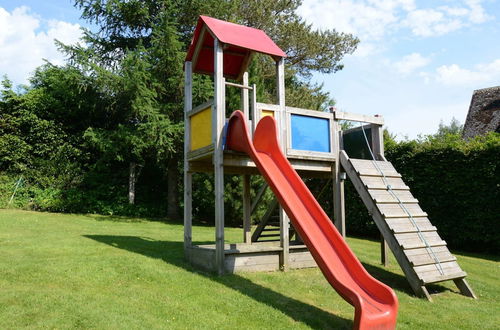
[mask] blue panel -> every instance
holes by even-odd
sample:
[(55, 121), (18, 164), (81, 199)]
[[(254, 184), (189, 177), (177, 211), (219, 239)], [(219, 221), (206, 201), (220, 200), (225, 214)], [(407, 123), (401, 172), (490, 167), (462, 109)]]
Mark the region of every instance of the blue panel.
[(301, 115), (291, 114), (291, 123), (292, 149), (325, 152), (330, 152), (330, 133), (329, 120), (324, 118), (320, 118)]

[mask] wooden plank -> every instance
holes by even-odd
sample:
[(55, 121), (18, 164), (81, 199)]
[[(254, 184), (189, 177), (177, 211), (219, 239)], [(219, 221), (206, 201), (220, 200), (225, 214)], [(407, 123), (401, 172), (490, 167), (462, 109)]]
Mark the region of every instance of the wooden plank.
[[(201, 159), (206, 157), (212, 154), (214, 150), (214, 145), (213, 144), (191, 151), (188, 151), (187, 156), (187, 157), (189, 161), (193, 161)], [(189, 150), (189, 145), (188, 147), (187, 151), (188, 150)]]
[(399, 173), (391, 171), (383, 170), (379, 170), (375, 168), (373, 169), (361, 169), (357, 171), (358, 175), (365, 176), (369, 176), (384, 177), (382, 176), (389, 177), (399, 178), (403, 177)]
[(347, 112), (335, 111), (334, 113), (336, 121), (337, 120), (344, 120), (360, 122), (369, 123), (380, 125), (384, 125), (384, 122), (383, 117), (379, 116), (372, 116), (360, 114), (349, 113)]
[(419, 276), (429, 273), (433, 273), (438, 272), (439, 274), (440, 270), (442, 270), (444, 274), (455, 273), (462, 271), (462, 270), (456, 261), (451, 261), (447, 262), (439, 263), (440, 267), (436, 264), (432, 264), (419, 266), (414, 267), (414, 268), (416, 272)]
[[(213, 104), (213, 99), (210, 99), (210, 100), (203, 103), (197, 106), (191, 110), (188, 110), (187, 115), (189, 117), (190, 117), (212, 106)], [(192, 91), (191, 93), (191, 99), (192, 97)], [(192, 90), (192, 85), (191, 88)]]
[(425, 241), (421, 239), (417, 233), (408, 233), (396, 234), (394, 235), (399, 244), (405, 249), (411, 249), (425, 247), (428, 245), (432, 247), (435, 246), (441, 246), (446, 245), (446, 242), (438, 235), (436, 231), (429, 232), (422, 232), (421, 234), (425, 240)]
[(187, 257), (188, 256), (187, 249), (191, 247), (192, 243), (192, 175), (189, 169), (188, 152), (191, 141), (190, 140), (190, 129), (189, 118), (187, 113), (192, 107), (192, 62), (185, 62), (185, 72), (184, 103), (184, 121), (185, 125), (184, 138), (184, 195), (183, 197), (184, 201), (184, 252)]
[(387, 190), (387, 184), (391, 186), (392, 190), (409, 190), (409, 187), (405, 184), (401, 178), (396, 178), (388, 177), (384, 181), (382, 177), (368, 176), (360, 176), (360, 178), (367, 189), (382, 189)]
[[(414, 249), (404, 250), (404, 252), (408, 257), (415, 256), (425, 255), (429, 254), (429, 251), (425, 248), (416, 248), (418, 249)], [(433, 247), (432, 250), (435, 253), (441, 253), (446, 252), (450, 253), (447, 247), (448, 246), (435, 246), (437, 247)]]
[(449, 280), (461, 279), (466, 277), (468, 273), (461, 271), (454, 273), (446, 273), (445, 275), (441, 275), (439, 272), (435, 273), (429, 273), (424, 276), (420, 279), (421, 283), (425, 285)]
[(400, 201), (404, 203), (418, 203), (418, 200), (414, 198), (409, 190), (395, 190), (391, 192), (387, 190), (373, 189), (368, 190), (368, 191), (373, 200), (377, 203), (396, 203)]
[(377, 167), (384, 171), (393, 172), (397, 172), (393, 165), (390, 162), (386, 161), (382, 161), (378, 160), (376, 161), (365, 159), (350, 159), (351, 162), (355, 168), (356, 169), (377, 169)]
[[(398, 242), (402, 242), (412, 240), (421, 240), (417, 233), (403, 233), (399, 234), (394, 235)], [(421, 234), (424, 239), (429, 242), (434, 242), (439, 241), (442, 239), (436, 231), (431, 231), (429, 232), (422, 232)]]
[[(409, 223), (412, 224), (411, 220), (407, 217), (403, 217), (399, 218), (395, 217), (396, 218), (387, 218), (386, 220), (387, 224), (391, 227), (399, 226), (403, 226)], [(422, 226), (423, 227), (432, 225), (428, 218), (426, 217), (415, 217), (413, 219), (417, 225), (418, 227)]]
[(437, 231), (436, 227), (431, 225), (429, 226), (418, 226), (416, 227), (411, 223), (408, 224), (396, 226), (391, 226), (391, 230), (396, 234), (409, 233), (426, 232)]
[(422, 210), (418, 204), (404, 204), (404, 208), (399, 204), (385, 204), (377, 204), (377, 206), (384, 217), (389, 218), (396, 218), (409, 217), (410, 214), (413, 217), (427, 217), (427, 213)]
[(328, 119), (333, 118), (333, 114), (329, 112), (323, 112), (315, 110), (306, 109), (294, 107), (286, 106), (285, 109), (286, 112), (296, 114), (320, 118), (326, 118)]
[(433, 254), (414, 256), (409, 257), (410, 262), (414, 266), (419, 266), (435, 264), (439, 262), (440, 263), (454, 261), (458, 260), (454, 256), (448, 253), (435, 253), (433, 256)]
[[(407, 241), (399, 244), (405, 250), (412, 249), (423, 248), (427, 246), (425, 243), (419, 240), (414, 240), (410, 241)], [(441, 246), (445, 246), (447, 245), (446, 241), (442, 240), (440, 241), (429, 243), (429, 244), (432, 248)]]
[(333, 213), (334, 223), (337, 229), (344, 238), (346, 237), (345, 212), (345, 203), (344, 180), (345, 173), (343, 173), (341, 164), (339, 160), (342, 132), (340, 131), (338, 122), (334, 120), (333, 125), (333, 130), (332, 134), (334, 143), (333, 144), (333, 152), (337, 160), (332, 166), (333, 178), (333, 206), (334, 204)]

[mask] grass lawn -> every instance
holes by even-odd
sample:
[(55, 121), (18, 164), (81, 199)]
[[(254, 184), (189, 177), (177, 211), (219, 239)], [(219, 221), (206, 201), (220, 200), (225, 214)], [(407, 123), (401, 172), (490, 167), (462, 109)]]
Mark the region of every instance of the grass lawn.
[[(183, 260), (182, 243), (183, 229), (181, 224), (102, 216), (41, 213), (13, 210), (0, 210), (0, 328), (129, 328), (228, 329), (351, 328), (354, 311), (328, 284), (318, 269), (308, 269), (285, 272), (247, 273), (219, 277), (193, 269)], [(358, 257), (373, 275), (395, 289), (400, 305), (398, 320), (398, 329), (491, 329), (500, 327), (500, 275), (498, 258), (486, 255), (456, 254), (463, 269), (469, 274), (468, 281), (479, 298), (475, 300), (459, 295), (452, 281), (429, 287), (434, 294), (434, 303), (414, 297), (395, 260), (386, 269), (379, 265), (379, 242), (350, 238), (348, 242)], [(213, 228), (199, 226), (194, 228), (194, 240), (210, 242), (213, 238)], [(227, 241), (238, 241), (242, 230), (226, 229)]]

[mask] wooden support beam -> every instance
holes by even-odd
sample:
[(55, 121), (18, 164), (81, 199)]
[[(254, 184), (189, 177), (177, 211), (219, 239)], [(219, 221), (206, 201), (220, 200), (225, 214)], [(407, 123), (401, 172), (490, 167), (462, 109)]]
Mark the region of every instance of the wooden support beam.
[(264, 182), (258, 192), (251, 206), (251, 213), (252, 215), (255, 211), (264, 194), (268, 187), (267, 183), (265, 182)]
[(252, 236), (251, 231), (251, 215), (250, 211), (251, 211), (250, 181), (250, 175), (243, 175), (243, 232), (243, 241), (246, 243), (252, 243), (251, 236)]
[(344, 179), (341, 166), (340, 159), (341, 141), (342, 133), (339, 129), (339, 124), (335, 121), (332, 128), (333, 142), (333, 152), (335, 155), (336, 161), (332, 167), (333, 177), (333, 191), (334, 219), (334, 223), (337, 229), (345, 239), (346, 235), (345, 214)]
[(192, 107), (192, 62), (185, 62), (185, 71), (184, 102), (184, 119), (185, 123), (184, 140), (184, 215), (184, 252), (186, 257), (188, 254), (188, 250), (192, 244), (192, 175), (189, 170), (189, 166), (188, 155), (190, 143), (190, 121), (188, 114)]
[(252, 242), (257, 242), (267, 224), (278, 206), (278, 201), (275, 197), (271, 203), (271, 204), (265, 214), (261, 220), (259, 224), (254, 231), (251, 238)]
[[(279, 127), (279, 138), (282, 150), (285, 155), (288, 147), (287, 134), (287, 127), (286, 123), (287, 121), (285, 107), (285, 83), (284, 60), (285, 59), (281, 58), (276, 62), (277, 92), (277, 103), (280, 108)], [(283, 208), (281, 206), (279, 210), (280, 220), (280, 244), (283, 249), (282, 253), (280, 255), (280, 268), (284, 271), (288, 270), (289, 266), (289, 219)]]
[(464, 295), (470, 297), (474, 299), (477, 299), (477, 297), (468, 283), (465, 279), (466, 278), (462, 278), (460, 279), (455, 279), (454, 282), (460, 291), (462, 295)]
[(361, 122), (382, 125), (384, 124), (384, 119), (380, 116), (373, 116), (358, 114), (351, 113), (338, 111), (335, 111), (334, 114), (336, 120), (343, 120)]
[(223, 160), (223, 129), (225, 122), (225, 81), (223, 75), (223, 53), (222, 46), (218, 40), (214, 38), (214, 110), (212, 114), (213, 136), (215, 149), (213, 155), (214, 170), (215, 214), (215, 234), (216, 248), (215, 257), (217, 272), (219, 274), (224, 274), (224, 183)]
[(387, 242), (381, 234), (380, 238), (381, 242), (381, 264), (386, 267), (389, 265), (389, 248)]

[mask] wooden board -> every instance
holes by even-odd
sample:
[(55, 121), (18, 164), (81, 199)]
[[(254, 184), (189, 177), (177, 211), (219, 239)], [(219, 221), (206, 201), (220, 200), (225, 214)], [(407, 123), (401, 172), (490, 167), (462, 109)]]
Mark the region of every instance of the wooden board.
[(389, 184), (393, 190), (409, 190), (409, 187), (405, 184), (401, 178), (397, 178), (389, 177), (384, 181), (382, 177), (368, 176), (359, 176), (362, 182), (367, 189), (380, 189), (387, 190), (387, 184)]
[[(456, 261), (449, 261), (440, 263), (440, 267), (436, 264), (418, 266), (414, 267), (415, 271), (422, 282), (424, 284), (436, 282), (446, 280), (453, 278), (465, 277), (466, 273), (462, 270)], [(443, 275), (440, 270), (441, 268), (443, 272)]]
[(400, 218), (409, 217), (408, 213), (413, 217), (427, 217), (427, 213), (422, 210), (418, 204), (404, 204), (404, 208), (399, 204), (376, 204), (382, 214), (386, 218)]
[(401, 176), (396, 170), (390, 162), (381, 161), (377, 161), (358, 159), (354, 159), (352, 163), (359, 175), (376, 176), (396, 177), (400, 178)]
[(397, 203), (400, 201), (404, 203), (418, 203), (418, 200), (414, 198), (409, 190), (393, 190), (392, 193), (387, 190), (375, 189), (370, 189), (368, 191), (373, 200), (377, 203)]

